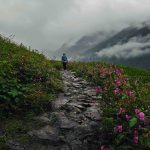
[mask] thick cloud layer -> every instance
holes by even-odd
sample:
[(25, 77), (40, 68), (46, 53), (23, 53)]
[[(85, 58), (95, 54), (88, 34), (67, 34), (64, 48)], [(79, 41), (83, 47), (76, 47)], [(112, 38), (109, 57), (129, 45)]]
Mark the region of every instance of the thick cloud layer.
[(14, 39), (27, 45), (40, 50), (49, 56), (51, 55), (51, 51), (55, 50), (61, 46), (65, 42), (71, 42), (76, 40), (80, 38), (81, 36), (93, 33), (99, 31), (112, 31), (119, 30), (132, 24), (136, 24), (150, 19), (150, 0), (43, 0), (29, 0), (31, 1), (23, 0), (0, 0), (0, 33), (8, 36), (12, 34), (16, 36)]
[[(110, 58), (114, 56), (117, 58), (128, 58), (135, 57), (149, 53), (150, 53), (150, 48), (145, 49), (144, 47), (149, 47), (150, 47), (150, 43), (149, 42), (147, 43), (142, 43), (132, 42), (128, 42), (128, 43), (121, 45), (116, 45), (112, 47), (105, 49), (101, 50), (100, 52), (96, 53), (99, 57), (106, 57)], [(143, 49), (144, 48), (144, 51)]]
[(130, 41), (124, 44), (119, 44), (119, 43), (111, 47), (103, 49), (96, 53), (99, 57), (105, 57), (110, 58), (115, 56), (117, 58), (130, 58), (137, 57), (142, 55), (149, 54), (150, 52), (150, 35), (149, 35), (145, 37), (135, 37), (130, 40)]

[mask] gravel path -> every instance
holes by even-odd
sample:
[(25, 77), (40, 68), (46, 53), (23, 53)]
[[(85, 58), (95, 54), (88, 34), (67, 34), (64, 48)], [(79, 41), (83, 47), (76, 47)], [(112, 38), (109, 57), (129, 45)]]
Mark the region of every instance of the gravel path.
[(73, 72), (67, 71), (62, 71), (64, 86), (64, 93), (60, 93), (58, 97), (54, 103), (53, 101), (53, 108), (52, 112), (43, 114), (34, 118), (45, 124), (41, 129), (37, 130), (30, 131), (28, 134), (31, 136), (31, 140), (29, 144), (23, 146), (16, 142), (9, 141), (8, 146), (12, 150), (99, 150), (99, 134), (98, 130), (100, 126), (101, 116), (101, 112), (99, 112), (99, 103), (98, 103), (95, 91), (95, 87), (86, 81), (81, 78), (76, 77)]

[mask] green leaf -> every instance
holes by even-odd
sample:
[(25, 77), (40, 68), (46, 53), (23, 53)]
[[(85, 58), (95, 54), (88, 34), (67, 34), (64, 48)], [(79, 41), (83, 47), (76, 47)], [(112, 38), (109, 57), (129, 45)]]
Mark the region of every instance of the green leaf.
[(117, 141), (116, 139), (117, 145), (120, 143), (121, 143), (125, 136), (124, 134), (119, 134), (117, 137)]
[(14, 88), (11, 92), (7, 92), (13, 97), (19, 96), (18, 95), (18, 91), (15, 89)]
[(131, 128), (137, 124), (137, 118), (135, 117), (131, 119), (129, 123), (129, 127)]
[(126, 99), (126, 95), (122, 95), (122, 100)]

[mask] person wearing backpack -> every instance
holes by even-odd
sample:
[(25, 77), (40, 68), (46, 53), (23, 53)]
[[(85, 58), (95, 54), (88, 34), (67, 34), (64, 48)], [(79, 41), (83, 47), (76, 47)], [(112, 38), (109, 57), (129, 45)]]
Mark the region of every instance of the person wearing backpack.
[(65, 53), (63, 53), (62, 58), (63, 69), (66, 70), (67, 69), (67, 65), (68, 61), (67, 57)]

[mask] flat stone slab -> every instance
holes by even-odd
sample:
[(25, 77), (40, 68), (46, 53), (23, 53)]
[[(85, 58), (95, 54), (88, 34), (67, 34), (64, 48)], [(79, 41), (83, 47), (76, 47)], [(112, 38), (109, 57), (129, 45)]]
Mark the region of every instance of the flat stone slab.
[(53, 106), (55, 109), (59, 109), (60, 108), (68, 102), (69, 102), (69, 99), (67, 99), (63, 97), (61, 99), (61, 97), (57, 99), (56, 100), (53, 104)]
[(42, 140), (48, 140), (50, 142), (55, 143), (60, 141), (60, 139), (58, 135), (58, 130), (55, 128), (49, 125), (48, 125), (44, 127), (39, 130), (35, 130), (31, 131), (28, 133), (31, 137), (36, 138)]
[(66, 117), (63, 117), (59, 118), (59, 128), (64, 129), (73, 129), (77, 124), (71, 120)]
[(36, 120), (43, 123), (49, 124), (51, 121), (48, 117), (44, 116), (38, 116), (33, 118), (35, 119), (33, 120)]
[(89, 107), (85, 113), (84, 111), (84, 115), (88, 118), (92, 120), (99, 121), (101, 120), (101, 118), (100, 114), (96, 108), (94, 107), (90, 107), (90, 109)]

